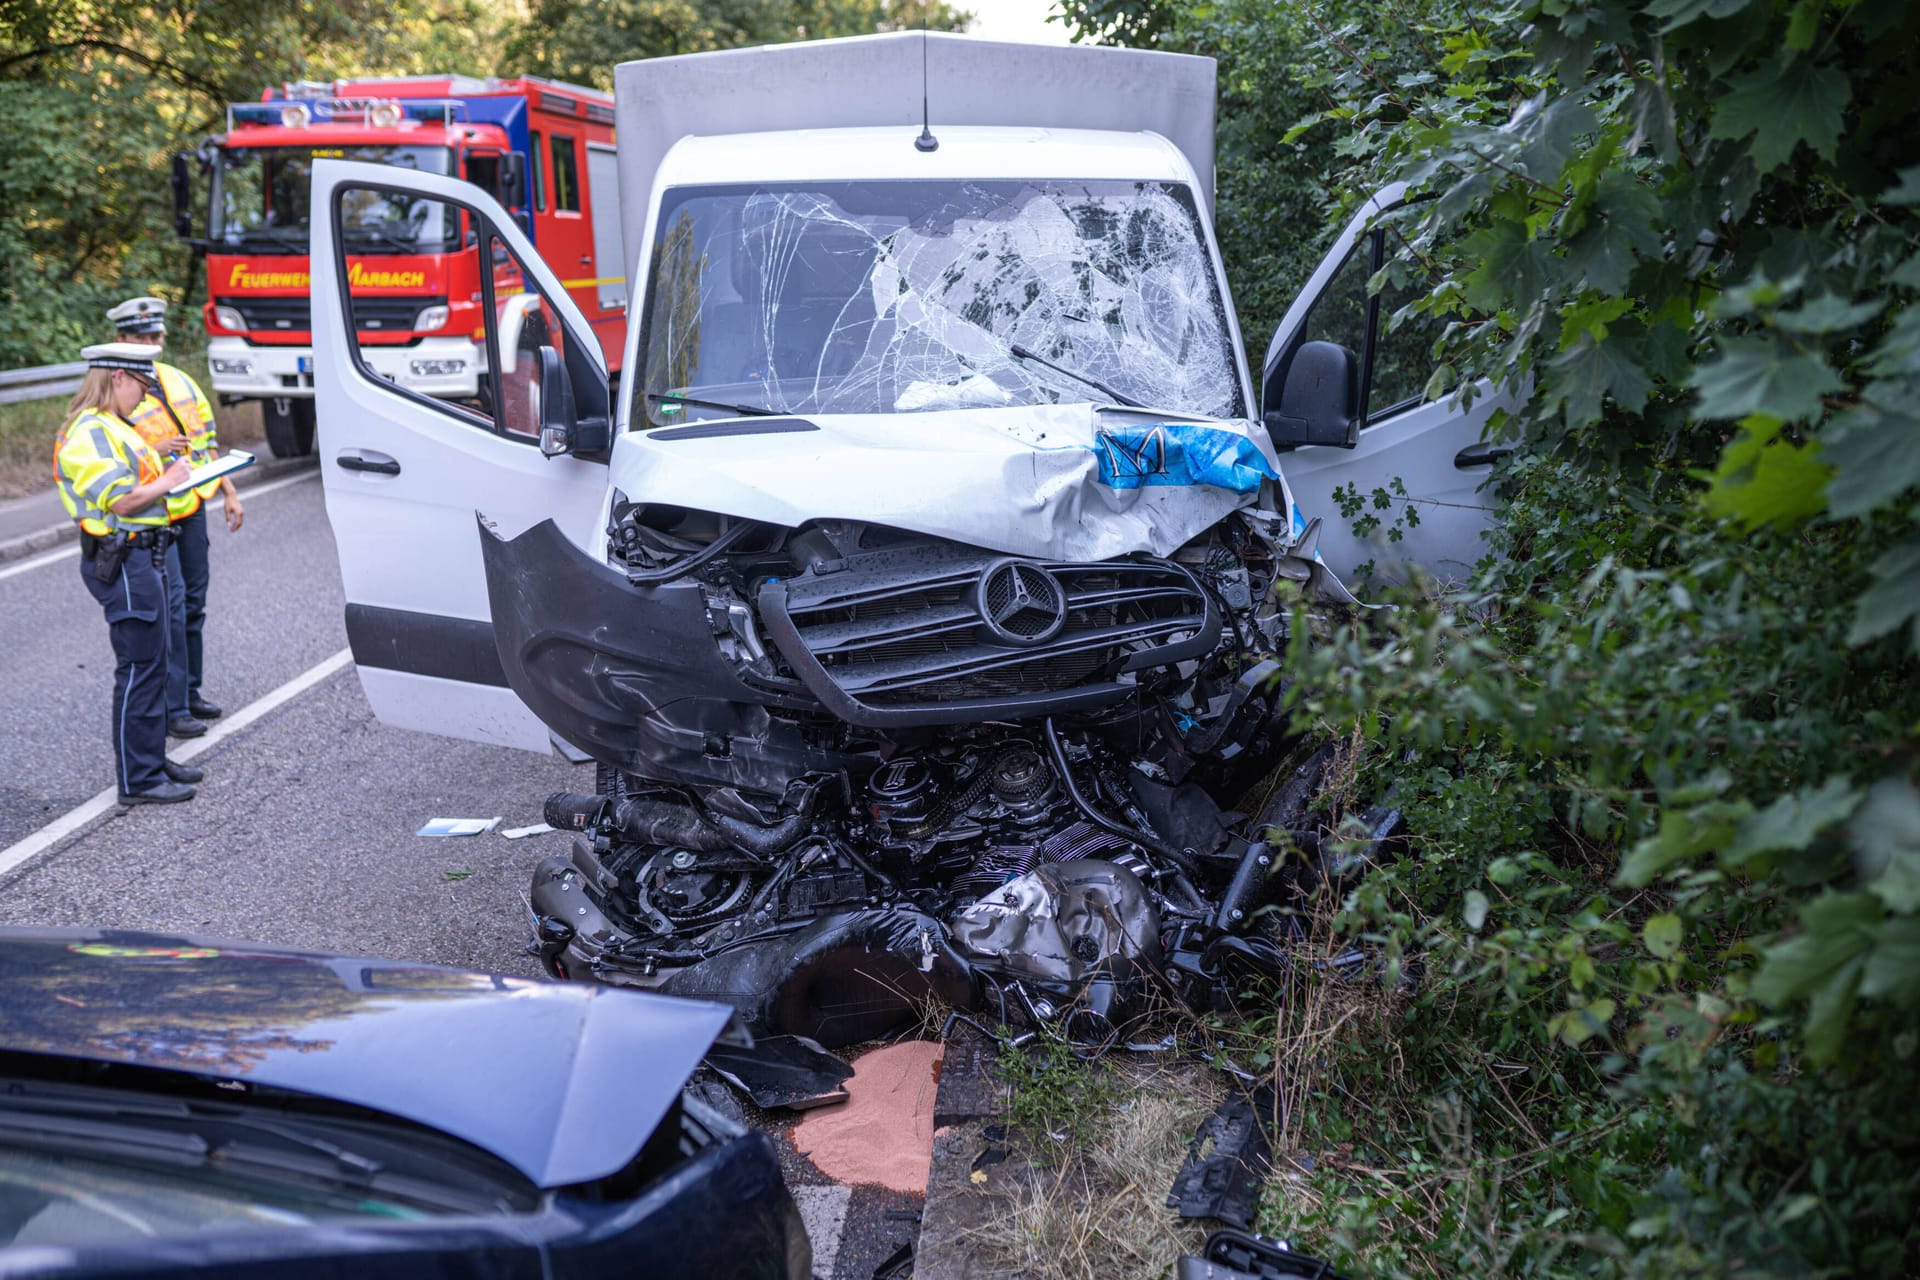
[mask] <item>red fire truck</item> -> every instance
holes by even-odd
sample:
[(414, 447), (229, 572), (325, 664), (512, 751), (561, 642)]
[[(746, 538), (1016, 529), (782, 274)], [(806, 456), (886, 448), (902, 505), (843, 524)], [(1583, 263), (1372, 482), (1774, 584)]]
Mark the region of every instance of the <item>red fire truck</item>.
[[(612, 370), (618, 370), (625, 336), (627, 286), (620, 227), (611, 95), (548, 80), (441, 76), (297, 83), (266, 91), (259, 102), (229, 106), (226, 133), (173, 160), (176, 230), (206, 258), (208, 295), (204, 308), (212, 389), (225, 403), (261, 400), (270, 447), (279, 456), (301, 456), (312, 449), (314, 426), (308, 246), (310, 170), (317, 158), (346, 158), (459, 177), (483, 188), (514, 215), (591, 322)], [(350, 248), (349, 279), (360, 348), (377, 373), (421, 394), (462, 400), (487, 395), (479, 272), (501, 267), (485, 262), (464, 212), (398, 191), (388, 196), (369, 192), (342, 213), (341, 237)], [(205, 226), (195, 228), (193, 190), (196, 167), (207, 183)]]

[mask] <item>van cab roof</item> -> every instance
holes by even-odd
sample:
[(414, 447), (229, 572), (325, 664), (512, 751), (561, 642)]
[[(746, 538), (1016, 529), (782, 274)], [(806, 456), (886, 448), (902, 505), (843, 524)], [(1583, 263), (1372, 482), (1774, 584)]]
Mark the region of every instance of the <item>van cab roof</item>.
[(684, 138), (674, 145), (660, 163), (655, 189), (694, 185), (767, 184), (810, 181), (953, 179), (957, 180), (1108, 179), (1178, 182), (1197, 188), (1196, 174), (1176, 145), (1155, 133), (956, 125), (932, 130), (940, 146), (929, 153), (915, 149), (918, 125), (820, 129)]

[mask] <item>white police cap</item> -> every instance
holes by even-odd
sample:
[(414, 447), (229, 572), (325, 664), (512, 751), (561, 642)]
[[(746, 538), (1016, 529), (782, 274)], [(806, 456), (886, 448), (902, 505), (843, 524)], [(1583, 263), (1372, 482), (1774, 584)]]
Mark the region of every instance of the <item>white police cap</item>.
[(151, 381), (155, 378), (153, 349), (150, 345), (128, 342), (112, 342), (87, 346), (81, 350), (80, 355), (90, 368), (126, 370), (140, 375)]
[(164, 317), (169, 305), (165, 300), (151, 296), (142, 296), (125, 301), (106, 312), (106, 317), (113, 322), (122, 333), (136, 333), (143, 334), (165, 331)]

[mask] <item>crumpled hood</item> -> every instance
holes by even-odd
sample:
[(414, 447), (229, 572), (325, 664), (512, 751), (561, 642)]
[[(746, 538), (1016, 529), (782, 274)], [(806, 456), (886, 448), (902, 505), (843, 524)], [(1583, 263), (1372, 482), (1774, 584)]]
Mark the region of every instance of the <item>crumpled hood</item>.
[[(1164, 556), (1261, 495), (1261, 474), (1278, 481), (1279, 468), (1265, 430), (1255, 421), (1165, 420), (1151, 413), (1082, 403), (913, 413), (727, 419), (621, 434), (613, 452), (610, 481), (630, 501), (669, 504), (794, 527), (819, 519), (856, 519), (1022, 556), (1088, 562), (1141, 552)], [(1275, 508), (1292, 511), (1282, 481)]]

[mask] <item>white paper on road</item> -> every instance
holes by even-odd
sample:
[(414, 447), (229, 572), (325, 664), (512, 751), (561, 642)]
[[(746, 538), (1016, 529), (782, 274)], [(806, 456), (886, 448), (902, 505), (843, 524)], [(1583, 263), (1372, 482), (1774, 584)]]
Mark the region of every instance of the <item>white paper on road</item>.
[(558, 830), (542, 822), (528, 826), (506, 829), (501, 832), (504, 838), (515, 840), (541, 834), (549, 833)]
[(420, 836), (436, 837), (473, 836), (490, 831), (503, 820), (502, 816), (496, 816), (490, 819), (474, 818), (432, 818), (416, 834)]

